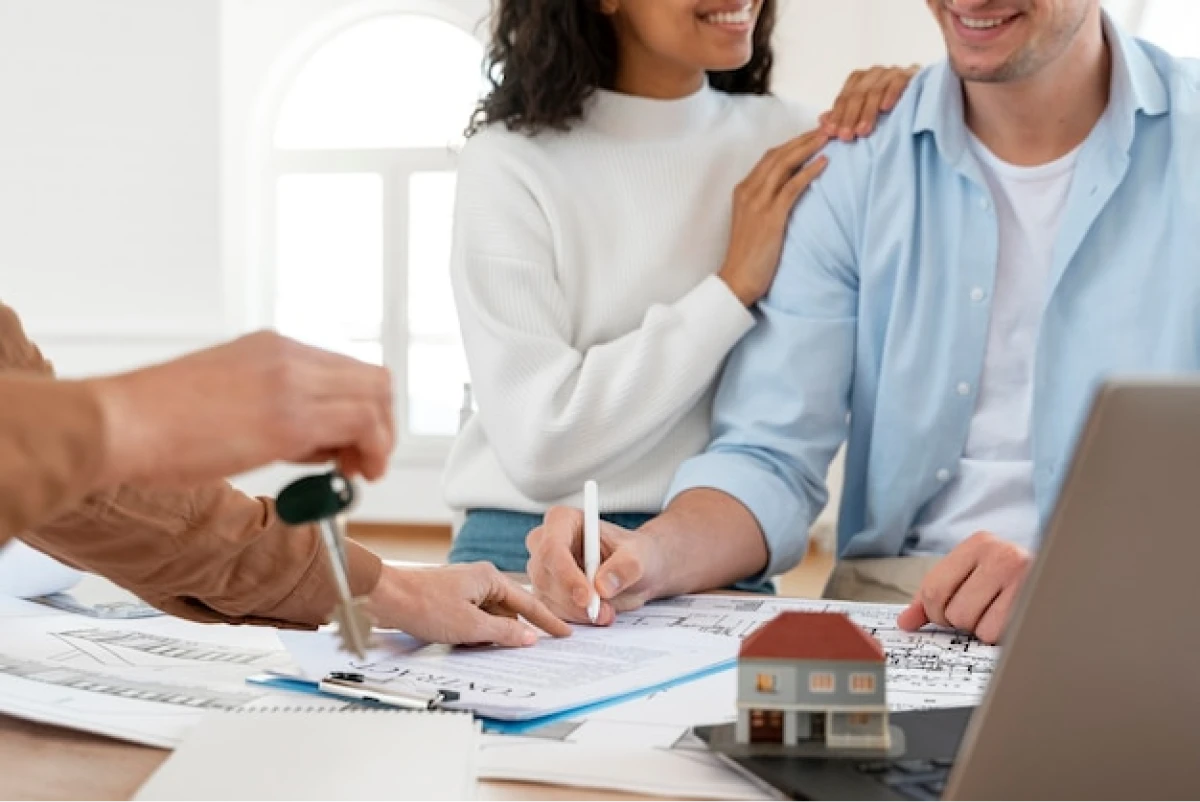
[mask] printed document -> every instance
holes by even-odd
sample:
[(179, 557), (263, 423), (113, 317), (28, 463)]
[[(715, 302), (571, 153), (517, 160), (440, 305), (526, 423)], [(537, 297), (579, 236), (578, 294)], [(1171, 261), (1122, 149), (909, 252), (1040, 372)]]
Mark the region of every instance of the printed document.
[(366, 682), (404, 690), (427, 692), (446, 690), (458, 692), (461, 699), (445, 707), (471, 710), (484, 717), (515, 721), (551, 715), (691, 677), (735, 659), (737, 640), (688, 629), (598, 628), (580, 626), (569, 639), (542, 638), (535, 646), (523, 648), (425, 646), (402, 634), (375, 633), (376, 644), (364, 661), (340, 651), (338, 638), (330, 632), (282, 632), (279, 636), (307, 679), (318, 680), (333, 672), (360, 673)]

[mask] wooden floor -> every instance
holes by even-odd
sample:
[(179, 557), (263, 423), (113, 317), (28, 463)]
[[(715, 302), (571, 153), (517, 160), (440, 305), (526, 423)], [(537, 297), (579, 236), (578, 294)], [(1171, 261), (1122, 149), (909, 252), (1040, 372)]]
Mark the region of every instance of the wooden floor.
[[(400, 525), (352, 523), (349, 528), (350, 535), (385, 559), (432, 563), (444, 563), (452, 540), (449, 526), (431, 525)], [(782, 595), (813, 598), (820, 597), (833, 565), (832, 554), (814, 545), (799, 566), (779, 578), (779, 590)]]

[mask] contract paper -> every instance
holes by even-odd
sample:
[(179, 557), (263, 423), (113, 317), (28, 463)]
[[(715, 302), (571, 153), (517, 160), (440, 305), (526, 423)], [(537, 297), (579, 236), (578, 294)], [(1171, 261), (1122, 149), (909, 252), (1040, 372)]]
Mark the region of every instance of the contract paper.
[(427, 646), (399, 633), (375, 633), (376, 644), (363, 661), (340, 650), (337, 636), (328, 632), (283, 632), (279, 636), (307, 679), (318, 680), (335, 671), (361, 674), (366, 682), (407, 691), (430, 692), (446, 689), (460, 694), (459, 700), (444, 706), (453, 709), (467, 709), (485, 717), (516, 722), (560, 713), (673, 682), (731, 662), (736, 656), (737, 640), (687, 629), (601, 628), (577, 627), (572, 637), (560, 639), (544, 637), (534, 646), (523, 648)]
[(264, 696), (264, 692), (244, 682), (248, 675), (284, 668), (292, 665), (272, 629), (197, 624), (167, 617), (129, 621), (85, 618), (26, 601), (0, 599), (0, 713), (45, 723), (69, 727), (157, 747), (170, 748), (180, 743), (191, 727), (210, 711), (238, 708)]

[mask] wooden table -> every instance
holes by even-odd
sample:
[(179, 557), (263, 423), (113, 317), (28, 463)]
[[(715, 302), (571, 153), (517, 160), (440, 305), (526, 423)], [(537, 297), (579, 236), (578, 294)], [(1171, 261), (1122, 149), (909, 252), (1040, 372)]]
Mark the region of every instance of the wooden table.
[[(146, 747), (65, 729), (28, 722), (0, 715), (0, 800), (128, 800), (169, 755), (169, 751)], [(615, 792), (522, 783), (484, 781), (479, 784), (478, 798), (485, 800), (628, 800), (644, 798)]]

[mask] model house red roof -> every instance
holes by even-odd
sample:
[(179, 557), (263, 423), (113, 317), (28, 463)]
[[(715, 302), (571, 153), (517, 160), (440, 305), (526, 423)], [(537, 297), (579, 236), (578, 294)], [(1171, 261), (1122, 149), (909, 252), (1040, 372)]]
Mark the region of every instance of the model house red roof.
[(870, 662), (884, 662), (885, 655), (879, 643), (842, 613), (785, 612), (760, 627), (743, 641), (739, 654), (739, 659), (802, 660)]

